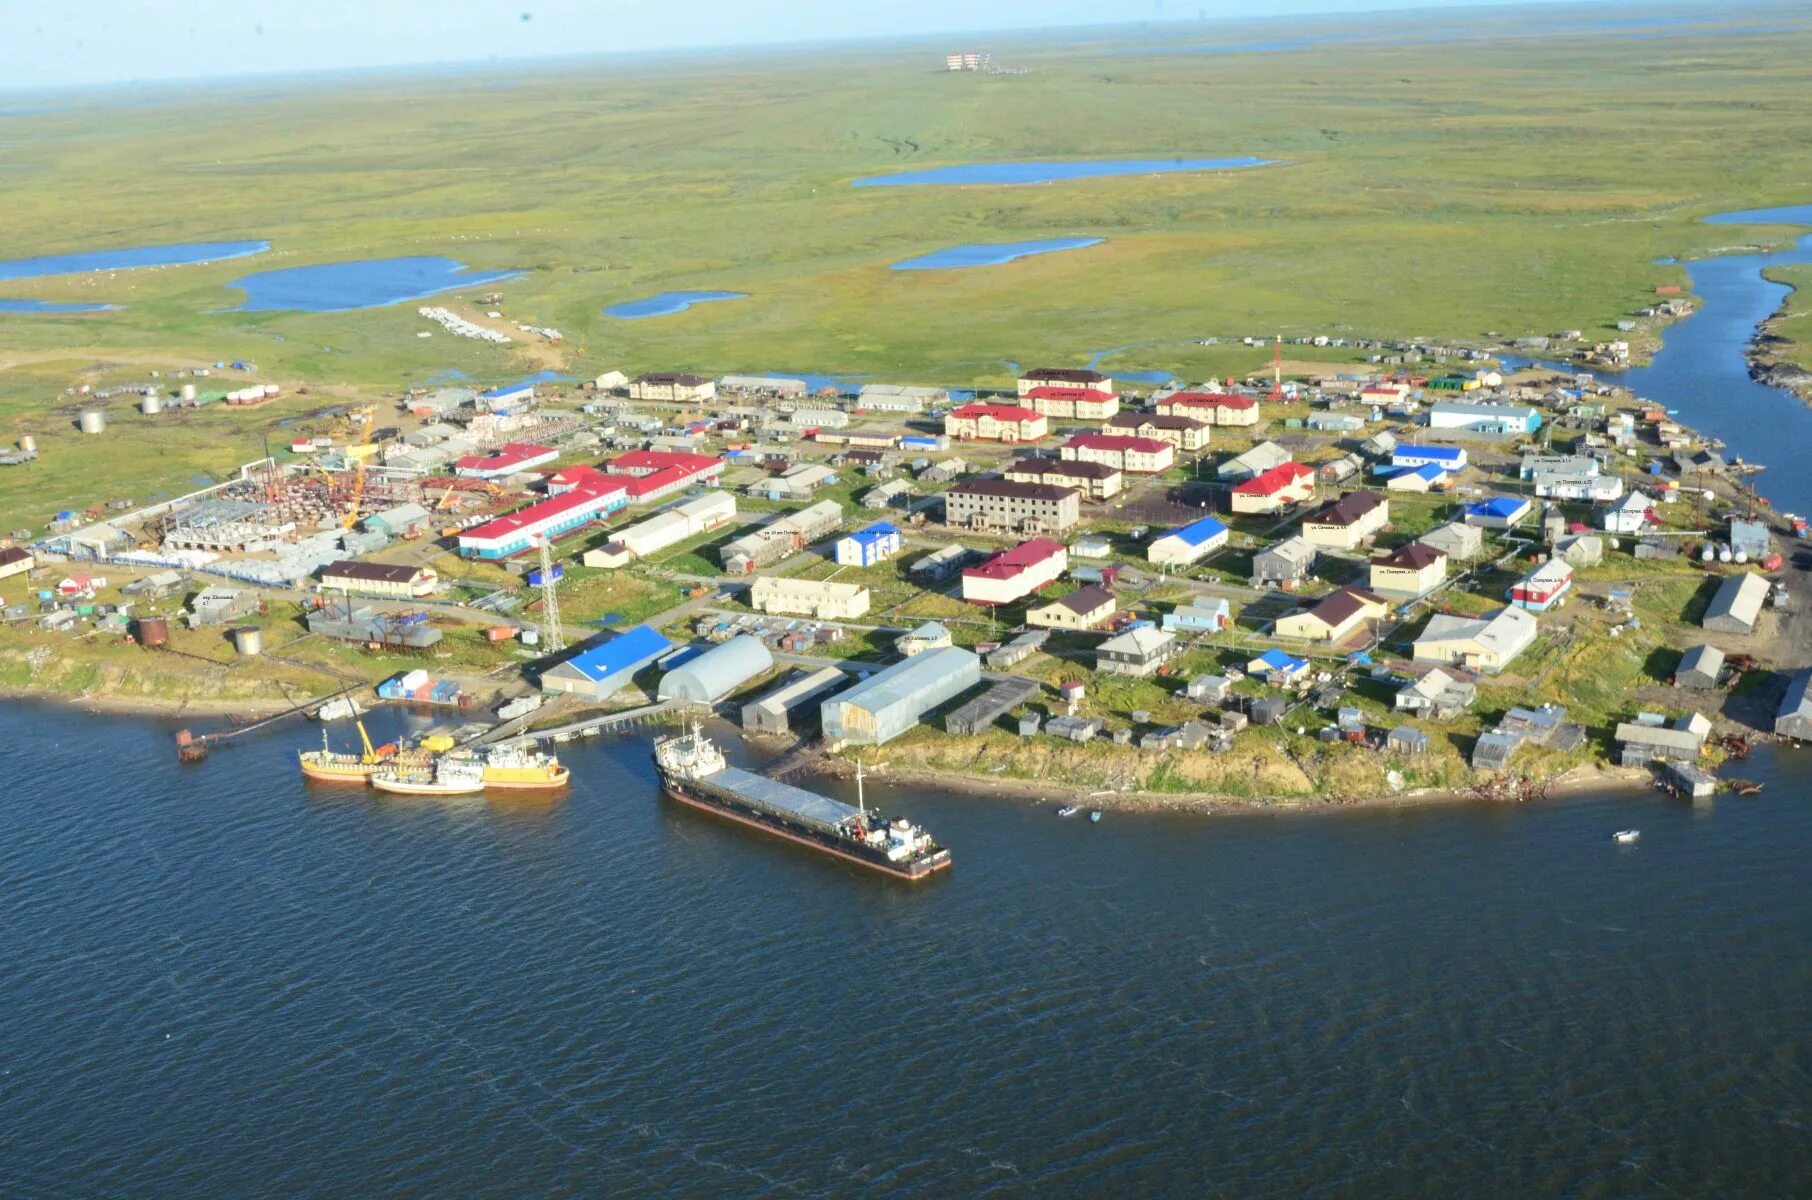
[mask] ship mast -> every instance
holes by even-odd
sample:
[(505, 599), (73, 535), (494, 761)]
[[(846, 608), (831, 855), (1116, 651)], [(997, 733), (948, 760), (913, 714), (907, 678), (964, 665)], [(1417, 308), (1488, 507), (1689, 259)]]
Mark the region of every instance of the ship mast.
[(856, 765), (856, 778), (858, 793), (858, 810), (865, 819), (866, 814), (863, 781), (864, 777), (861, 762), (858, 757)]

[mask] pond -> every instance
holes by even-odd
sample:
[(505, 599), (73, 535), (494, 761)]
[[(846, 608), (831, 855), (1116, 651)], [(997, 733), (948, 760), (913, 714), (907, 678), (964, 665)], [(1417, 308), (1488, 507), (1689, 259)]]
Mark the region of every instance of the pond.
[(195, 264), (250, 256), (268, 251), (271, 243), (260, 240), (177, 244), (70, 253), (0, 261), (0, 280), (17, 280), (100, 271)]
[(520, 270), (475, 271), (452, 259), (433, 255), (330, 263), (260, 272), (232, 281), (232, 286), (246, 291), (247, 301), (231, 311), (281, 311), (336, 312), (386, 306), (459, 288), (484, 286), (521, 276)]
[(1023, 185), (1087, 178), (1189, 172), (1239, 170), (1271, 165), (1274, 160), (1245, 156), (1241, 157), (1197, 158), (1178, 157), (1149, 159), (1066, 161), (1029, 161), (963, 164), (853, 179), (853, 187), (926, 186), (948, 186), (982, 184)]
[(973, 243), (954, 246), (891, 264), (891, 269), (905, 271), (958, 269), (1006, 264), (1025, 257), (1061, 251), (1084, 248), (1102, 243), (1106, 239), (1089, 237), (1074, 237), (1002, 243)]
[(0, 314), (56, 314), (97, 312), (117, 310), (119, 306), (110, 304), (65, 303), (28, 299), (10, 299), (0, 298)]
[(620, 319), (643, 319), (680, 313), (698, 304), (746, 298), (747, 293), (703, 290), (699, 291), (669, 291), (642, 299), (609, 306), (602, 310), (605, 316)]

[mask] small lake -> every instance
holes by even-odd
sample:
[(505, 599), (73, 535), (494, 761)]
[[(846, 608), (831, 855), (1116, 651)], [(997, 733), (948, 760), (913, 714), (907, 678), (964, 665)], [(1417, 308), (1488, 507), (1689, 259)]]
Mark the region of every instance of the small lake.
[(247, 301), (231, 311), (280, 311), (335, 312), (380, 307), (433, 295), (453, 289), (479, 287), (519, 277), (520, 271), (474, 271), (455, 260), (435, 255), (330, 263), (260, 272), (232, 281), (232, 286), (246, 291)]
[(602, 310), (605, 316), (620, 319), (643, 319), (680, 313), (700, 304), (746, 298), (746, 292), (706, 291), (669, 291), (642, 299), (609, 306)]
[(1075, 161), (1032, 161), (964, 164), (853, 179), (853, 187), (993, 185), (1022, 185), (1101, 177), (1189, 172), (1242, 170), (1269, 165), (1274, 161), (1249, 156), (1216, 158), (1182, 158)]
[(1081, 237), (998, 243), (975, 243), (959, 245), (894, 263), (890, 269), (905, 271), (959, 269), (1006, 264), (1025, 257), (1084, 248), (1102, 243), (1106, 239)]
[(101, 271), (196, 264), (250, 256), (265, 252), (271, 247), (267, 240), (178, 244), (80, 252), (0, 261), (0, 280), (16, 280)]
[(53, 314), (86, 313), (118, 310), (119, 306), (110, 304), (67, 303), (27, 299), (0, 299), (0, 314)]

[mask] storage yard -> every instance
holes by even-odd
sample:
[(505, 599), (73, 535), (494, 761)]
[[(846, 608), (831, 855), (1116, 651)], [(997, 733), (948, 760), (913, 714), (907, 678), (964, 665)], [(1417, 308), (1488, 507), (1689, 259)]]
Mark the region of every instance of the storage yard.
[[(480, 705), (541, 693), (560, 703), (528, 718), (552, 727), (585, 711), (721, 705), (755, 735), (818, 738), (829, 752), (909, 742), (921, 767), (963, 772), (986, 744), (1015, 772), (1042, 773), (1057, 753), (1074, 779), (1110, 787), (1229, 789), (1254, 766), (1309, 793), (1447, 786), (1632, 758), (1608, 742), (1635, 715), (1622, 689), (1579, 688), (1582, 675), (1616, 680), (1652, 705), (1669, 680), (1643, 678), (1689, 626), (1751, 665), (1777, 652), (1800, 585), (1783, 554), (1804, 527), (1755, 508), (1739, 475), (1672, 468), (1692, 448), (1630, 395), (1581, 373), (1529, 372), (1506, 380), (1480, 367), (1463, 412), (1414, 371), (1375, 371), (1128, 392), (1091, 378), (1081, 399), (1042, 381), (995, 398), (1105, 415), (1050, 417), (998, 440), (936, 390), (862, 388), (810, 397), (812, 435), (800, 437), (796, 393), (678, 375), (489, 389), (423, 389), (347, 407), (230, 479), (155, 504), (58, 513), (20, 546), (32, 566), (8, 582), (9, 638), (42, 646), (79, 642), (123, 671), (163, 677), (132, 657), (175, 649), (247, 681), (268, 668), (286, 699), (427, 668), (441, 691), (379, 689), (374, 700)], [(1491, 729), (1483, 713), (1547, 697), (1605, 740), (1553, 743)], [(1167, 410), (1240, 414), (1180, 459), (1172, 443), (1098, 432), (1141, 427)], [(1729, 679), (1706, 680), (1703, 654), (1671, 702), (1741, 726)], [(1517, 434), (1466, 429), (1460, 443), (1429, 421), (1514, 410)], [(861, 498), (893, 479), (915, 485), (889, 520), (877, 522)], [(819, 472), (810, 494), (781, 500), (762, 481), (797, 477)], [(869, 406), (860, 447), (827, 414)], [(1436, 471), (1440, 490), (1392, 490), (1402, 473)], [(1314, 429), (1315, 412), (1351, 413), (1358, 429)], [(1433, 724), (1424, 696), (1468, 695)], [(175, 648), (167, 616), (194, 630)], [(1560, 478), (1607, 482), (1557, 492)], [(468, 664), (443, 681), (433, 663)]]

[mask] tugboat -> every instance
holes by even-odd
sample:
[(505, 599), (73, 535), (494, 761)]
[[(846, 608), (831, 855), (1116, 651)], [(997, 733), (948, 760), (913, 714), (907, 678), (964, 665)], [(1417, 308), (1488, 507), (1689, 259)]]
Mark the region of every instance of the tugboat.
[(570, 770), (559, 762), (558, 757), (528, 747), (496, 746), (485, 751), (483, 761), (483, 785), (490, 790), (553, 790), (564, 786), (570, 781)]
[(694, 723), (688, 732), (657, 739), (653, 755), (665, 793), (672, 799), (898, 878), (917, 881), (951, 865), (951, 854), (920, 827), (902, 818), (891, 821), (866, 808), (860, 764), (857, 771), (858, 803), (856, 807), (728, 765), (720, 749)]
[(485, 789), (484, 766), (478, 759), (465, 754), (447, 754), (434, 759), (429, 767), (399, 764), (383, 767), (371, 775), (371, 784), (377, 790), (393, 794), (431, 796), (453, 796), (475, 794)]

